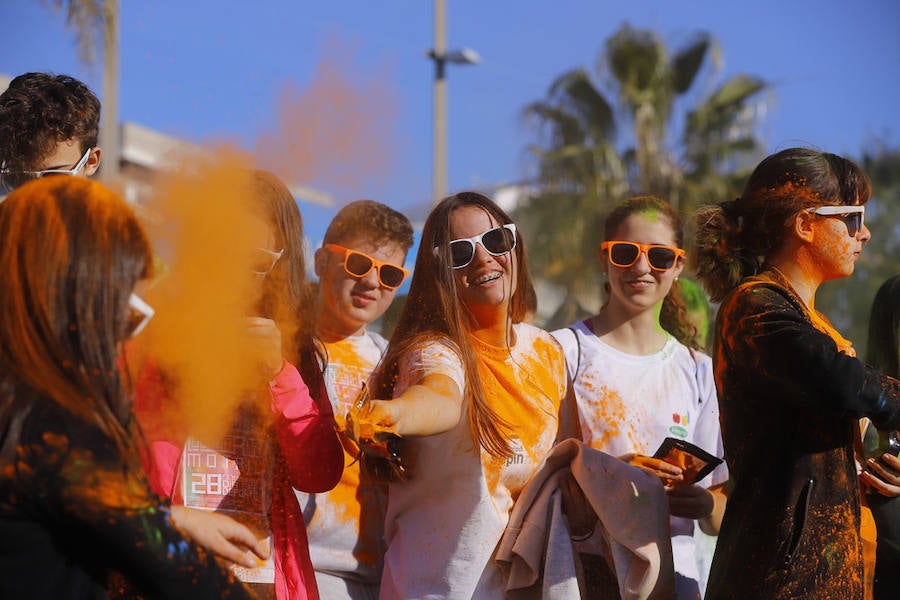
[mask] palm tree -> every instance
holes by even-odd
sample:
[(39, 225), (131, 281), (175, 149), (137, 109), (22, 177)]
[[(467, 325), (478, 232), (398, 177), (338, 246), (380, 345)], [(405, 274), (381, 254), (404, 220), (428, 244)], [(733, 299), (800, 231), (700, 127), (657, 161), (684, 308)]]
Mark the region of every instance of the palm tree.
[(118, 55), (119, 9), (118, 0), (42, 0), (45, 4), (50, 3), (55, 10), (65, 9), (67, 25), (74, 29), (76, 37), (76, 45), (80, 60), (87, 66), (92, 67), (96, 61), (97, 38), (102, 34), (103, 46), (103, 105), (101, 115), (100, 144), (104, 152), (102, 173), (105, 179), (114, 179), (119, 172), (120, 152), (118, 102), (119, 78)]
[(596, 88), (584, 70), (578, 69), (561, 75), (550, 87), (547, 99), (530, 104), (524, 110), (525, 117), (536, 121), (544, 138), (540, 144), (533, 145), (529, 150), (538, 157), (540, 192), (516, 216), (528, 233), (538, 275), (545, 280), (566, 288), (570, 296), (569, 303), (583, 304), (590, 298), (597, 296), (596, 277), (571, 278), (571, 274), (587, 267), (588, 263), (584, 259), (594, 238), (593, 229), (598, 226), (599, 208), (604, 206), (609, 198), (622, 197), (628, 190), (626, 166), (613, 144), (616, 128), (613, 108)]
[(600, 224), (611, 206), (633, 192), (659, 195), (684, 210), (693, 208), (702, 200), (722, 200), (734, 186), (730, 175), (746, 153), (757, 157), (760, 148), (753, 134), (757, 115), (751, 102), (766, 86), (761, 80), (744, 75), (733, 77), (719, 86), (684, 117), (684, 131), (678, 136), (671, 133), (676, 100), (693, 90), (704, 65), (718, 52), (712, 37), (699, 32), (670, 57), (665, 44), (651, 31), (635, 29), (626, 24), (607, 41), (596, 68), (604, 85), (595, 82), (585, 69), (569, 70), (550, 85), (546, 98), (524, 107), (525, 119), (537, 125), (538, 141), (528, 149), (537, 160), (539, 191), (515, 213), (529, 239), (530, 255), (537, 279), (563, 287), (569, 312), (593, 309), (599, 300), (596, 253)]

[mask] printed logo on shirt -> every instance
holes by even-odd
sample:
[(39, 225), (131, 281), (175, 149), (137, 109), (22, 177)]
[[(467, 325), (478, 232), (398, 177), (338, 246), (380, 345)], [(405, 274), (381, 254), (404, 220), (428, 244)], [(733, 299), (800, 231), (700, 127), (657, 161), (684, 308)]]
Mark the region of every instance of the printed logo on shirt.
[(686, 438), (688, 434), (688, 430), (686, 428), (689, 422), (688, 415), (681, 415), (677, 413), (672, 413), (672, 419), (675, 424), (669, 427), (669, 432), (676, 436), (683, 438)]
[(509, 467), (513, 465), (518, 465), (525, 464), (526, 457), (524, 453), (517, 452), (510, 456), (505, 459), (505, 466)]

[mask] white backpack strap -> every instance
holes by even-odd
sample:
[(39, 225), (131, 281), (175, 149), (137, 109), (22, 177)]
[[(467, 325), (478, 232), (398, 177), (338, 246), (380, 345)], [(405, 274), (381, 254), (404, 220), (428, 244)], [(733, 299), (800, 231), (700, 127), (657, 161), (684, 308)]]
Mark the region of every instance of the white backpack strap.
[(580, 340), (578, 335), (574, 328), (570, 326), (568, 328), (572, 333), (574, 337), (576, 342), (577, 352), (577, 359), (574, 372), (572, 378), (571, 378), (573, 383), (576, 378), (580, 367), (582, 352)]

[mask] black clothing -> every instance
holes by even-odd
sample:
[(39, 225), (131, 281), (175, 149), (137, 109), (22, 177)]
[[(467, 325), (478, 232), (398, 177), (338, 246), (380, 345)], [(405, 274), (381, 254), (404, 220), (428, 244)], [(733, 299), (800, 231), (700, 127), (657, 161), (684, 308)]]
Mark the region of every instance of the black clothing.
[[(26, 415), (15, 459), (0, 463), (0, 598), (61, 600), (106, 599), (111, 574), (117, 573), (145, 598), (240, 599), (253, 597), (224, 567), (216, 562), (211, 555), (188, 541), (170, 522), (168, 507), (150, 491), (137, 460), (128, 468), (111, 440), (96, 426), (77, 417), (49, 399), (37, 398)], [(0, 447), (5, 441), (8, 432), (0, 432)]]
[(714, 364), (726, 458), (733, 484), (713, 560), (706, 596), (707, 600), (753, 598), (817, 599), (863, 597), (863, 564), (860, 537), (860, 488), (854, 458), (854, 443), (860, 417), (869, 416), (876, 425), (895, 429), (900, 423), (900, 382), (880, 373), (838, 350), (833, 338), (814, 327), (800, 299), (777, 272), (771, 271), (747, 280), (725, 299), (717, 316)]

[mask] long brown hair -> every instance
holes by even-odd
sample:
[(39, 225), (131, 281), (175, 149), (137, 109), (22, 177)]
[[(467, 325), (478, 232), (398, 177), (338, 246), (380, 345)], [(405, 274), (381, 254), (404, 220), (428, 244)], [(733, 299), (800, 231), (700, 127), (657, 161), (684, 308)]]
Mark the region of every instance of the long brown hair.
[[(653, 196), (638, 196), (627, 199), (616, 206), (606, 219), (604, 227), (604, 241), (617, 240), (618, 230), (628, 217), (647, 213), (658, 215), (664, 219), (672, 231), (677, 247), (682, 249), (684, 245), (683, 223), (680, 215), (668, 202)], [(689, 347), (700, 350), (697, 328), (690, 320), (679, 282), (675, 280), (663, 301), (659, 318), (660, 325), (680, 342)]]
[(719, 302), (746, 277), (760, 273), (767, 259), (782, 246), (788, 231), (789, 219), (801, 210), (821, 205), (864, 205), (871, 195), (871, 184), (865, 173), (852, 161), (834, 154), (803, 148), (790, 148), (767, 157), (753, 171), (741, 196), (736, 199), (706, 207), (698, 213), (695, 256), (697, 274), (713, 301)]
[[(471, 316), (458, 294), (449, 256), (450, 218), (455, 209), (468, 206), (479, 207), (501, 224), (513, 223), (512, 219), (488, 197), (476, 192), (462, 192), (445, 198), (433, 208), (424, 225), (408, 297), (376, 378), (374, 388), (380, 398), (391, 398), (398, 373), (398, 361), (406, 352), (428, 340), (443, 340), (453, 345), (461, 359), (466, 379), (464, 394), (470, 428), (474, 440), (490, 454), (497, 457), (510, 455), (508, 440), (510, 427), (489, 407), (477, 367), (477, 357), (467, 338), (472, 326)], [(516, 289), (509, 299), (509, 318), (513, 324), (526, 320), (533, 296), (533, 289), (526, 262), (525, 244), (519, 235), (514, 251), (516, 258)]]
[(283, 351), (288, 361), (297, 365), (299, 349), (296, 344), (295, 332), (312, 319), (313, 293), (306, 276), (306, 267), (302, 216), (296, 201), (286, 185), (275, 174), (262, 170), (252, 170), (250, 174), (250, 201), (253, 207), (262, 211), (262, 217), (271, 228), (277, 249), (283, 249), (284, 253), (264, 279), (262, 299), (259, 307), (262, 315), (274, 319), (283, 335)]
[(32, 180), (11, 193), (0, 205), (0, 298), (4, 313), (0, 323), (0, 431), (3, 437), (0, 452), (6, 460), (17, 447), (24, 417), (37, 399), (43, 397), (57, 403), (76, 416), (95, 425), (118, 446), (123, 456), (134, 456), (135, 442), (131, 403), (117, 363), (118, 350), (127, 334), (129, 297), (137, 281), (151, 274), (152, 254), (147, 236), (128, 204), (100, 184), (83, 178), (58, 176)]

